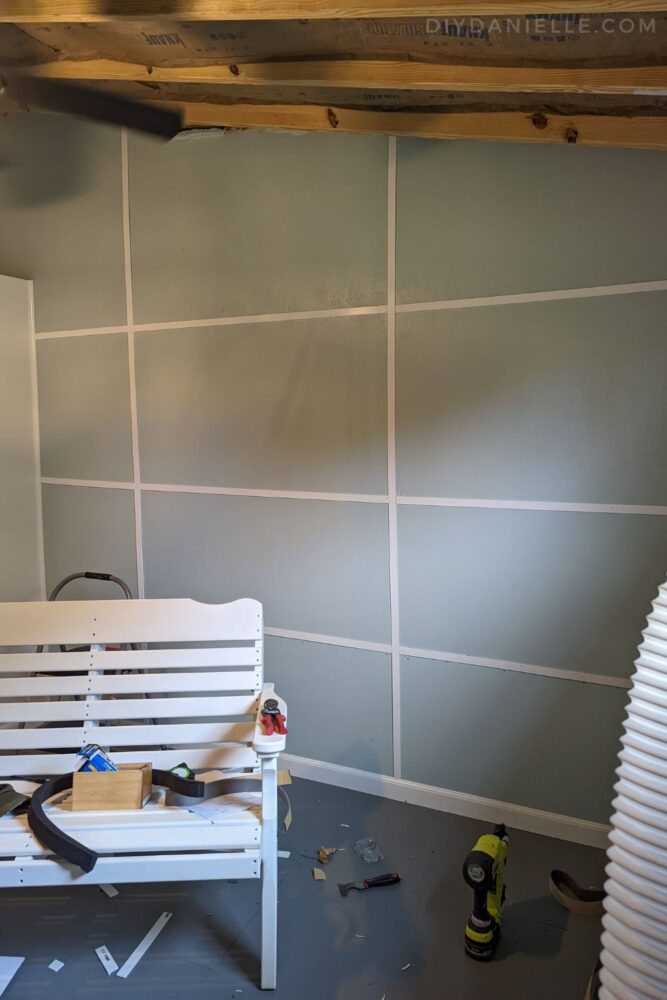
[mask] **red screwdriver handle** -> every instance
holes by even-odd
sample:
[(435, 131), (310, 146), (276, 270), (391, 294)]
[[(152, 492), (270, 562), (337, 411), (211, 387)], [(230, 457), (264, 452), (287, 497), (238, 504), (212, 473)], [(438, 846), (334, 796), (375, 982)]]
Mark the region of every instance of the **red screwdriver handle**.
[(387, 873), (363, 881), (366, 888), (370, 888), (390, 885), (395, 884), (401, 881), (399, 873)]
[(276, 730), (275, 722), (274, 721), (275, 717), (270, 714), (262, 714), (262, 723), (265, 729), (265, 734), (269, 736), (273, 735)]

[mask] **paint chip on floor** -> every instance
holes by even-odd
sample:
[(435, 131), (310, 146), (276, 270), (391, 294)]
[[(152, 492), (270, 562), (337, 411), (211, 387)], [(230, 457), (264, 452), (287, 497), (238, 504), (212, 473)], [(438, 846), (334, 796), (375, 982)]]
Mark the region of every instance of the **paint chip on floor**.
[(54, 972), (58, 972), (64, 967), (64, 963), (57, 959), (55, 959), (49, 964), (48, 968)]

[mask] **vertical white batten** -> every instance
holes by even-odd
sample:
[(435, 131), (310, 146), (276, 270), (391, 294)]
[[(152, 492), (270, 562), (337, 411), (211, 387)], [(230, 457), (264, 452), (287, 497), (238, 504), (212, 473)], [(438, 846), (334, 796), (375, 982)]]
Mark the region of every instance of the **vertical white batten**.
[(387, 441), (388, 519), (391, 649), (392, 724), (393, 770), (395, 778), (401, 778), (400, 653), (400, 632), (399, 609), (397, 504), (396, 439), (396, 175), (396, 136), (390, 136), (388, 140), (388, 171), (387, 200), (388, 219), (387, 238)]
[(42, 499), (41, 455), (40, 436), (36, 341), (34, 298), (34, 285), (30, 280), (28, 293), (29, 309), (30, 367), (32, 398), (33, 432), (33, 442), (36, 483), (36, 507), (37, 523), (36, 528), (39, 592), (39, 600), (46, 600), (46, 584), (44, 534)]
[(132, 283), (129, 189), (129, 168), (127, 130), (122, 128), (121, 137), (122, 216), (127, 329), (128, 343), (128, 360), (130, 403), (133, 478), (137, 586), (139, 599), (145, 597), (142, 527), (141, 494), (141, 482), (139, 452), (135, 360), (135, 340)]

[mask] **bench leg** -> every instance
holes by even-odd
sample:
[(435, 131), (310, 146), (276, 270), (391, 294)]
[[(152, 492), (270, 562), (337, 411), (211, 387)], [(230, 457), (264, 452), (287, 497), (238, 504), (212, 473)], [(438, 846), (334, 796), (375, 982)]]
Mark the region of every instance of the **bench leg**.
[(277, 943), (277, 757), (262, 758), (262, 826), (261, 847), (262, 903), (261, 936), (261, 989), (276, 989)]

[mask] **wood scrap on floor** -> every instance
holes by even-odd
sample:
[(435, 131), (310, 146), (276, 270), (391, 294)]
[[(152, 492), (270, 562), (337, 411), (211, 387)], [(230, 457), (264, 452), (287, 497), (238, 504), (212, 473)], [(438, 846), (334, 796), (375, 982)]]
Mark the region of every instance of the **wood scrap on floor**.
[(316, 881), (323, 881), (327, 879), (327, 875), (322, 869), (315, 867), (312, 870), (313, 879)]

